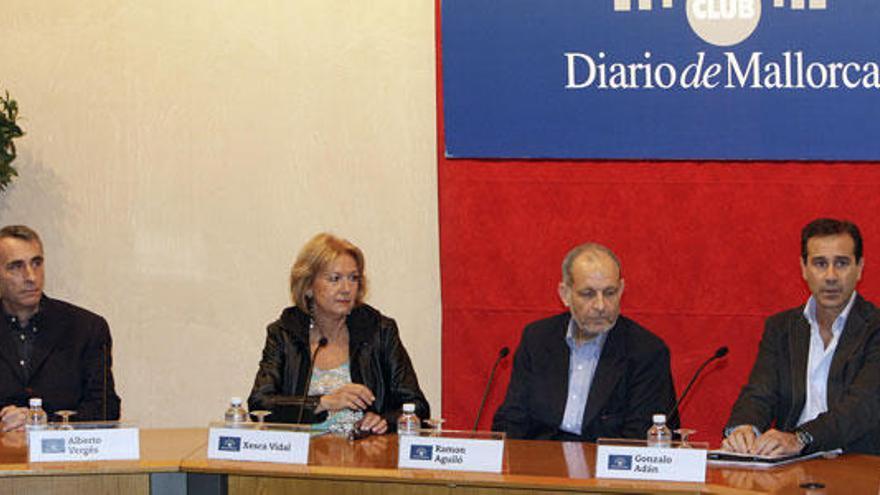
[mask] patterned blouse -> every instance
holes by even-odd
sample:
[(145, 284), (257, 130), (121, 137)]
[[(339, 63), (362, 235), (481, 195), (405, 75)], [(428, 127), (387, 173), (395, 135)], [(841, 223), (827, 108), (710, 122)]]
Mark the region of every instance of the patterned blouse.
[[(308, 395), (326, 395), (351, 382), (350, 363), (346, 362), (336, 368), (324, 370), (314, 367)], [(353, 428), (354, 424), (364, 416), (363, 411), (347, 409), (329, 412), (327, 420), (313, 427), (317, 429), (329, 431), (336, 434), (347, 435)]]

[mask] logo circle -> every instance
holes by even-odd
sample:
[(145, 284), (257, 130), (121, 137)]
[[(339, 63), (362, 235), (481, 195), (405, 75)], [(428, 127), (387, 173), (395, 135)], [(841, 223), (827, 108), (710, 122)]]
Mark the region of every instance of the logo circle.
[(708, 43), (719, 46), (729, 46), (737, 44), (748, 38), (755, 30), (760, 20), (761, 14), (761, 0), (687, 0), (686, 7), (688, 21), (695, 34)]

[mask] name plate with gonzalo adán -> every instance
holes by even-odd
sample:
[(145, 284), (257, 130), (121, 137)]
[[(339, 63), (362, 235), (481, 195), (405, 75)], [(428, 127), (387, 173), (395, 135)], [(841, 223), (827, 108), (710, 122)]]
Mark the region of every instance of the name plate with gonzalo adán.
[(705, 483), (707, 457), (707, 445), (703, 443), (683, 443), (675, 442), (666, 447), (648, 447), (644, 441), (599, 439), (596, 457), (596, 478), (612, 478), (636, 480), (658, 480)]

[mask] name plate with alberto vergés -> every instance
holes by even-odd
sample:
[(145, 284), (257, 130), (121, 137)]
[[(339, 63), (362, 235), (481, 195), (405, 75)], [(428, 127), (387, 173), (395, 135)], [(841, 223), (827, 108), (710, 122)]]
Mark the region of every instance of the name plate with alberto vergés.
[(597, 443), (596, 466), (596, 477), (635, 480), (648, 480), (690, 482), (705, 483), (708, 444), (704, 442), (692, 442), (688, 443), (674, 442), (668, 447), (648, 447), (643, 440), (600, 439)]
[(308, 426), (287, 424), (247, 423), (239, 426), (231, 427), (224, 424), (212, 424), (210, 430), (207, 457), (212, 459), (282, 463), (293, 464), (308, 464), (310, 438), (311, 434)]
[(403, 435), (399, 437), (399, 449), (398, 468), (486, 472), (500, 473), (503, 467), (504, 445), (504, 434), (495, 432), (480, 432), (420, 430), (418, 435)]
[(99, 423), (87, 423), (51, 424), (45, 429), (27, 431), (29, 462), (105, 461), (112, 460), (136, 460), (140, 458), (139, 437), (139, 429), (133, 426), (112, 422), (103, 422)]

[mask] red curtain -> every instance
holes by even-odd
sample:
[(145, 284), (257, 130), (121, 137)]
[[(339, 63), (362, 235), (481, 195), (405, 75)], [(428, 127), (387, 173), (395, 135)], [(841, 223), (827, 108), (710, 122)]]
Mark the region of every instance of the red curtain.
[[(679, 392), (702, 361), (723, 344), (731, 347), (729, 358), (708, 368), (682, 409), (684, 424), (699, 429), (698, 438), (718, 440), (729, 410), (754, 361), (765, 316), (803, 303), (808, 296), (799, 268), (799, 234), (803, 224), (818, 216), (844, 217), (858, 222), (866, 239), (866, 267), (859, 291), (874, 300), (880, 285), (869, 259), (880, 247), (880, 221), (875, 214), (880, 205), (880, 167), (868, 164), (730, 163), (644, 163), (511, 161), (501, 162), (448, 160), (439, 158), (442, 296), (443, 300), (443, 413), (453, 427), (471, 427), (490, 365), (502, 346), (516, 347), (524, 324), (564, 310), (556, 294), (561, 260), (570, 247), (589, 240), (609, 245), (620, 257), (626, 282), (622, 311), (662, 337), (671, 348), (673, 372)], [(493, 387), (481, 427), (489, 428), (492, 415), (503, 398), (510, 370), (509, 359)]]

